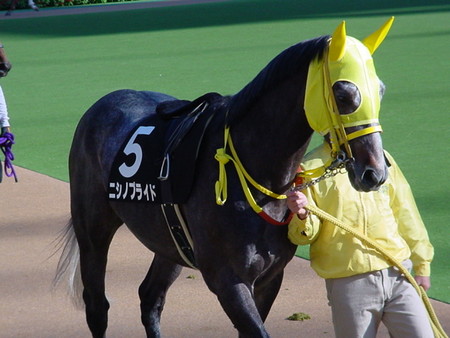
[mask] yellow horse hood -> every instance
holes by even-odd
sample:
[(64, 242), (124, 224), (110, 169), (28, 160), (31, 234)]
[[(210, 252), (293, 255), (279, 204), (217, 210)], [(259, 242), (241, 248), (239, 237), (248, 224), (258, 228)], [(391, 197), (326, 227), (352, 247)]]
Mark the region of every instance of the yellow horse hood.
[[(330, 46), (322, 60), (315, 59), (310, 63), (306, 87), (304, 106), (308, 122), (312, 129), (323, 135), (329, 133), (331, 128), (337, 130), (340, 126), (347, 127), (370, 124), (378, 124), (378, 118), (380, 107), (380, 82), (375, 70), (372, 54), (382, 42), (390, 29), (394, 18), (392, 17), (377, 31), (361, 42), (353, 37), (346, 36), (345, 21), (338, 26), (330, 40)], [(339, 81), (345, 81), (353, 83), (359, 90), (361, 97), (361, 104), (353, 113), (341, 116), (337, 110), (332, 89), (333, 84)], [(382, 130), (379, 128), (366, 133)], [(341, 139), (339, 143), (343, 143)]]

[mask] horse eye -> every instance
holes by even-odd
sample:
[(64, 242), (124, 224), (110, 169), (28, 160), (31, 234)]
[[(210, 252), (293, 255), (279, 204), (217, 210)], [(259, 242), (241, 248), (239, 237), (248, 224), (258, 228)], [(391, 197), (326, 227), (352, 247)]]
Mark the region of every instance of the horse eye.
[(348, 100), (346, 96), (344, 95), (339, 95), (335, 96), (335, 98), (336, 100), (341, 102), (344, 103)]
[(338, 81), (333, 84), (333, 89), (334, 95), (336, 102), (337, 107), (341, 115), (351, 114), (360, 106), (361, 102), (361, 96), (359, 91), (355, 84), (347, 81)]

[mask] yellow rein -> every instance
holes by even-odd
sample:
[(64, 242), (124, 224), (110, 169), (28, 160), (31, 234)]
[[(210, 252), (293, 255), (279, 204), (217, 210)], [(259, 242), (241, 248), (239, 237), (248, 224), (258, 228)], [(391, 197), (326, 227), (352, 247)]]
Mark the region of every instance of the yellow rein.
[[(226, 126), (224, 136), (224, 147), (217, 149), (215, 158), (219, 163), (219, 179), (215, 185), (216, 203), (219, 205), (224, 205), (227, 199), (227, 178), (225, 165), (230, 161), (234, 164), (243, 190), (247, 200), (254, 211), (259, 214), (263, 210), (255, 201), (246, 181), (248, 181), (258, 190), (268, 196), (278, 199), (286, 199), (287, 195), (277, 194), (265, 188), (259, 184), (247, 173), (239, 159), (235, 150), (229, 131), (229, 127)], [(367, 237), (353, 230), (353, 229), (331, 215), (312, 205), (307, 205), (306, 209), (320, 218), (328, 221), (346, 231), (362, 241), (368, 244), (380, 252), (384, 257), (401, 271), (416, 290), (420, 296), (427, 310), (432, 328), (436, 338), (448, 338), (441, 325), (433, 309), (430, 301), (425, 291), (417, 283), (406, 268), (374, 241)], [(323, 168), (319, 168), (309, 171), (307, 175), (301, 175), (308, 177), (318, 177), (323, 173)], [(227, 144), (229, 144), (231, 155), (226, 153)]]
[[(215, 158), (219, 163), (219, 180), (216, 182), (215, 187), (216, 203), (219, 205), (224, 205), (227, 199), (227, 178), (225, 166), (230, 160), (233, 163), (237, 172), (243, 190), (247, 200), (253, 210), (257, 213), (264, 211), (256, 202), (249, 188), (247, 181), (254, 187), (262, 193), (275, 199), (287, 199), (286, 195), (272, 192), (255, 181), (248, 173), (243, 166), (238, 156), (234, 147), (230, 133), (229, 127), (226, 127), (224, 134), (224, 147), (216, 150)], [(333, 152), (328, 162), (322, 167), (300, 172), (296, 175), (306, 178), (312, 179), (321, 177), (334, 161), (337, 153)], [(370, 133), (381, 130), (381, 126), (373, 126), (347, 135), (348, 140)], [(227, 145), (229, 145), (231, 155), (226, 153)]]
[[(242, 187), (247, 200), (250, 205), (255, 212), (258, 213), (262, 212), (263, 210), (255, 201), (247, 183), (247, 181), (262, 193), (276, 199), (286, 199), (287, 195), (277, 194), (267, 189), (256, 182), (247, 172), (240, 161), (235, 150), (229, 131), (229, 127), (226, 127), (224, 135), (224, 147), (217, 149), (215, 158), (219, 163), (219, 179), (215, 185), (216, 203), (219, 205), (224, 205), (227, 199), (227, 178), (225, 165), (230, 161), (234, 164), (236, 170)], [(231, 155), (226, 153), (227, 144), (229, 144)]]

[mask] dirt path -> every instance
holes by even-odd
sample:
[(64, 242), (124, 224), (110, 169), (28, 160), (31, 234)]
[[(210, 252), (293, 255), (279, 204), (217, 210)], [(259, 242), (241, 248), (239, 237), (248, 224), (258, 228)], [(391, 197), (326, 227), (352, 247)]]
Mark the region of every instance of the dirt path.
[[(5, 179), (0, 185), (0, 255), (2, 262), (0, 270), (0, 293), (2, 297), (0, 304), (0, 337), (56, 337), (85, 337), (89, 336), (83, 313), (74, 309), (62, 289), (53, 294), (50, 289), (59, 254), (49, 257), (56, 247), (53, 242), (69, 217), (69, 191), (68, 184), (22, 168), (17, 168), (20, 183), (14, 183), (12, 179)], [(321, 281), (312, 273), (307, 261), (296, 258), (289, 266), (288, 275), (267, 323), (268, 330), (276, 337), (330, 337), (332, 331)], [(109, 257), (107, 283), (108, 297), (111, 301), (110, 322), (108, 337), (145, 337), (140, 321), (137, 289), (148, 269), (152, 256), (124, 227), (117, 234), (112, 245)], [(186, 269), (170, 290), (162, 321), (163, 337), (232, 337), (237, 336), (231, 323), (220, 307), (215, 297), (207, 288), (197, 270)], [(304, 322), (292, 322), (284, 319), (295, 312), (305, 312), (313, 318)], [(189, 279), (190, 274), (196, 278)]]
[[(25, 337), (41, 338), (64, 337), (88, 337), (89, 333), (84, 320), (84, 313), (74, 309), (62, 290), (51, 293), (51, 283), (59, 255), (50, 256), (55, 250), (55, 239), (69, 218), (69, 188), (67, 183), (21, 168), (16, 168), (20, 179), (19, 184), (7, 177), (0, 185), (0, 255), (2, 263), (0, 267), (0, 334), (0, 338)], [(327, 304), (323, 281), (315, 275), (309, 267), (309, 262), (295, 257), (287, 267), (283, 285), (267, 321), (267, 328), (273, 337), (287, 338), (302, 337), (334, 337)], [(140, 321), (137, 289), (148, 269), (152, 256), (123, 226), (117, 234), (112, 244), (107, 271), (107, 293), (111, 303), (108, 337), (145, 337)], [(230, 322), (220, 307), (216, 298), (207, 288), (198, 271), (184, 269), (181, 276), (170, 289), (162, 321), (162, 331), (165, 337), (227, 338), (237, 336)], [(433, 305), (445, 329), (450, 333), (450, 305), (435, 301)], [(289, 321), (285, 318), (296, 312), (303, 312), (310, 315), (312, 319), (301, 322)], [(388, 337), (384, 328), (378, 337)], [(192, 275), (194, 279), (186, 278)]]
[[(55, 250), (55, 239), (69, 218), (69, 188), (67, 183), (21, 168), (16, 168), (20, 180), (17, 184), (7, 177), (0, 185), (0, 296), (0, 338), (31, 337), (35, 338), (88, 337), (89, 332), (85, 323), (83, 312), (75, 310), (61, 289), (51, 293), (51, 283), (59, 255), (50, 256)], [(273, 337), (287, 338), (302, 337), (334, 337), (323, 281), (309, 268), (309, 262), (295, 257), (287, 267), (283, 285), (266, 323), (267, 328)], [(116, 235), (111, 247), (107, 272), (107, 291), (111, 306), (107, 337), (146, 337), (140, 321), (137, 288), (144, 277), (153, 256), (123, 227)], [(222, 310), (216, 298), (207, 288), (198, 271), (185, 269), (170, 290), (162, 319), (162, 332), (164, 337), (203, 338), (220, 338), (237, 337), (236, 332)], [(78, 14), (105, 11), (119, 11), (153, 7), (172, 6), (221, 0), (193, 0), (183, 1), (173, 0), (161, 2), (136, 2), (110, 5), (44, 9), (37, 12), (30, 10), (15, 11), (11, 16), (7, 17), (0, 13), (0, 20), (10, 20), (30, 17)], [(450, 332), (450, 305), (441, 302), (431, 301), (446, 332)], [(299, 323), (284, 319), (296, 312), (304, 312), (312, 318)], [(382, 328), (378, 337), (388, 337), (386, 330)]]

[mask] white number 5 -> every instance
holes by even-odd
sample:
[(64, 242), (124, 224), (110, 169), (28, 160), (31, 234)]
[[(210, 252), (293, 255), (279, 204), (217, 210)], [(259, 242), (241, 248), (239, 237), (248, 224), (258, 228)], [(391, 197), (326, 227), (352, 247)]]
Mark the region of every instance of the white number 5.
[(150, 135), (153, 130), (154, 130), (155, 126), (140, 126), (134, 133), (129, 140), (127, 144), (124, 149), (124, 152), (127, 156), (131, 154), (135, 154), (135, 160), (133, 164), (129, 166), (124, 163), (119, 167), (120, 174), (124, 177), (129, 178), (136, 174), (142, 162), (142, 156), (143, 158), (142, 150), (141, 146), (137, 143), (135, 141), (138, 135)]

